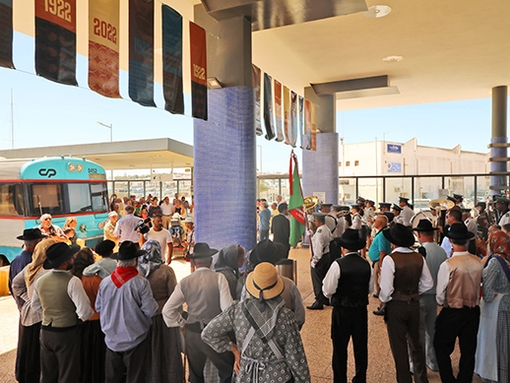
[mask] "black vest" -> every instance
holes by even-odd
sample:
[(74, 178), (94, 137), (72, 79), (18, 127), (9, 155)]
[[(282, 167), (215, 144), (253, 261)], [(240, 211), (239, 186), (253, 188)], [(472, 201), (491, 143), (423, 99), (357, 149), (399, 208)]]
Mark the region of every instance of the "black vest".
[(369, 283), (371, 275), (371, 270), (369, 262), (364, 259), (356, 253), (350, 253), (336, 260), (340, 268), (341, 273), (336, 292), (332, 298), (332, 302), (333, 306), (352, 307), (362, 307), (368, 305)]

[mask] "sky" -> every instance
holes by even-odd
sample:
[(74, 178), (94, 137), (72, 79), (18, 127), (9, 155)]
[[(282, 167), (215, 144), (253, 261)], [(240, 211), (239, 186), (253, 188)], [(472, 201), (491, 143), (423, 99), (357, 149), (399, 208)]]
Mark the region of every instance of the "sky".
[[(16, 70), (0, 68), (0, 149), (21, 148), (101, 142), (110, 141), (110, 130), (97, 122), (113, 126), (113, 141), (169, 137), (187, 144), (193, 144), (193, 119), (190, 115), (190, 96), (185, 94), (186, 116), (176, 116), (165, 111), (161, 88), (155, 84), (155, 98), (158, 108), (143, 107), (131, 101), (127, 96), (127, 72), (120, 72), (120, 88), (123, 99), (108, 99), (88, 89), (87, 82), (87, 58), (78, 54), (77, 73), (78, 87), (68, 86), (51, 82), (35, 75), (33, 38), (15, 32), (16, 46), (22, 46), (27, 48), (16, 52), (14, 58)], [(337, 112), (337, 132), (346, 144), (379, 140), (405, 142), (416, 137), (419, 145), (450, 148), (460, 144), (463, 150), (486, 152), (491, 132), (491, 100), (487, 98), (473, 100)], [(262, 137), (257, 137), (257, 168), (265, 173), (288, 172), (291, 147), (280, 142), (268, 141)], [(295, 149), (300, 159), (302, 150)]]

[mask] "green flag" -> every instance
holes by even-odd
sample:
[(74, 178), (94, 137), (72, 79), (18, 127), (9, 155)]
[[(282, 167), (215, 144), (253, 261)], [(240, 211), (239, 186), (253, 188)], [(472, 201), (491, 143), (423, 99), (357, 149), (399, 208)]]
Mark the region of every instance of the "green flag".
[(291, 215), (290, 220), (290, 237), (289, 242), (291, 246), (295, 247), (299, 241), (300, 241), (305, 229), (305, 214), (303, 208), (304, 203), (298, 170), (297, 157), (293, 151), (291, 151), (289, 174), (290, 195), (288, 207), (289, 214)]

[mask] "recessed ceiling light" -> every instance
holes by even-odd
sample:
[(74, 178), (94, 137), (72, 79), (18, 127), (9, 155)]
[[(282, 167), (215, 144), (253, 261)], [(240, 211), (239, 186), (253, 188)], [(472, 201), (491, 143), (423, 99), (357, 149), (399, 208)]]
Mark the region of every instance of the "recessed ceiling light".
[(390, 6), (384, 5), (376, 5), (368, 8), (368, 11), (363, 12), (363, 15), (368, 18), (381, 18), (388, 15), (392, 10)]
[(398, 62), (403, 60), (403, 56), (395, 55), (390, 55), (392, 56), (388, 56), (382, 59), (382, 61), (387, 62)]

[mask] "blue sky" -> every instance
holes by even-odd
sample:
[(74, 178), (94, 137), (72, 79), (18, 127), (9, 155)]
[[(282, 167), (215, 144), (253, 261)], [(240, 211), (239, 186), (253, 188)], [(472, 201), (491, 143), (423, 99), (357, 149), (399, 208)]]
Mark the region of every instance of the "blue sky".
[[(101, 142), (110, 141), (110, 130), (96, 123), (113, 124), (113, 140), (130, 140), (166, 137), (189, 144), (193, 144), (193, 119), (188, 116), (174, 116), (162, 109), (163, 103), (160, 89), (156, 89), (156, 102), (160, 108), (147, 108), (130, 101), (127, 96), (127, 73), (121, 73), (121, 93), (126, 99), (108, 99), (89, 90), (87, 86), (86, 58), (79, 55), (77, 68), (79, 87), (73, 87), (57, 84), (36, 76), (33, 67), (33, 39), (16, 32), (17, 43), (28, 48), (14, 57), (17, 70), (0, 69), (0, 149), (12, 148), (11, 89), (14, 102), (14, 148)], [(346, 144), (371, 141), (385, 137), (387, 141), (404, 142), (416, 136), (420, 145), (450, 148), (460, 144), (463, 150), (486, 152), (491, 132), (491, 102), (489, 98), (473, 100), (337, 112), (337, 131)], [(291, 148), (283, 143), (270, 142), (261, 137), (257, 137), (257, 162), (262, 156), (262, 171), (267, 172), (287, 172)], [(189, 94), (185, 102), (189, 107)], [(301, 150), (296, 150), (300, 158)]]

